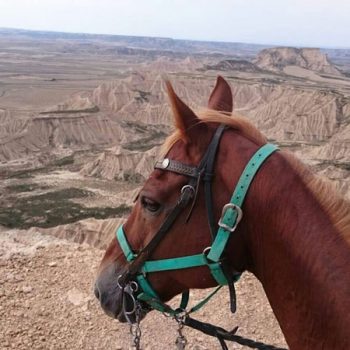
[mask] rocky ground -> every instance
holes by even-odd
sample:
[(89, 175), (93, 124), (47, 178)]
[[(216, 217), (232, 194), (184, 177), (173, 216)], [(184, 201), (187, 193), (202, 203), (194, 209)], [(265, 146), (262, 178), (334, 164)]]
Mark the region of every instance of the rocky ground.
[[(81, 245), (38, 233), (15, 230), (8, 231), (2, 230), (0, 236), (0, 347), (4, 349), (130, 349), (131, 345), (128, 326), (118, 323), (105, 315), (95, 299), (92, 290), (95, 272), (104, 251), (85, 245)], [(247, 273), (237, 285), (238, 311), (235, 316), (230, 315), (226, 289), (222, 291), (204, 310), (198, 313), (197, 318), (214, 323), (230, 329), (239, 324), (239, 334), (248, 336), (277, 345), (285, 346), (283, 337), (259, 283)], [(175, 321), (153, 312), (142, 323), (142, 349), (175, 349), (176, 327)], [(217, 341), (195, 331), (186, 329), (185, 334), (189, 342), (188, 349), (220, 349)], [(208, 291), (194, 291), (193, 296), (194, 302), (205, 295)], [(244, 349), (243, 347), (229, 343), (229, 349)]]

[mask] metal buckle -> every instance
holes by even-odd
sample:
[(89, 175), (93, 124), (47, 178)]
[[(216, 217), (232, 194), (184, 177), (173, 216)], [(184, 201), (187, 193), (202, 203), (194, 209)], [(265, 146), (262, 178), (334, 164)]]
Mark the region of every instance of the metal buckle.
[(193, 186), (189, 185), (184, 185), (186, 186), (183, 186), (181, 190), (181, 194), (183, 194), (186, 190), (190, 190), (192, 193), (192, 198), (195, 194), (195, 188)]
[(206, 258), (207, 256), (210, 251), (212, 247), (213, 246), (209, 246), (205, 248), (202, 252), (202, 253)]
[[(210, 252), (212, 248), (212, 246), (209, 246), (205, 248), (202, 252), (204, 258), (207, 265), (211, 264), (213, 261), (209, 259), (208, 260), (208, 255)], [(221, 261), (217, 262), (221, 265)]]
[[(238, 224), (241, 220), (243, 216), (243, 213), (240, 207), (232, 203), (228, 203), (223, 207), (222, 212), (220, 219), (218, 223), (219, 227), (220, 227), (232, 233), (236, 228)], [(224, 223), (223, 220), (226, 213), (229, 209), (235, 210), (237, 213), (237, 217), (232, 227)]]

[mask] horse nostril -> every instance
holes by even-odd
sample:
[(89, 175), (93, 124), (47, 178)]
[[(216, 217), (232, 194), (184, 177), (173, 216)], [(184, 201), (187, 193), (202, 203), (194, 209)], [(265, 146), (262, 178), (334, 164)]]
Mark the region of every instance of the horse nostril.
[(97, 284), (95, 284), (94, 289), (94, 293), (97, 299), (100, 300), (100, 292), (97, 286)]

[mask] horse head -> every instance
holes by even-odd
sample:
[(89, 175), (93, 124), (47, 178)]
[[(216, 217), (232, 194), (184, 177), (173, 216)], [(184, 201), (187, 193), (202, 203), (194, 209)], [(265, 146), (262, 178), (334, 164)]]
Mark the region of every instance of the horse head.
[[(136, 254), (144, 249), (172, 212), (179, 200), (183, 188), (189, 184), (189, 178), (186, 174), (173, 172), (162, 168), (169, 159), (176, 163), (194, 167), (198, 166), (206, 151), (221, 120), (231, 118), (232, 106), (232, 92), (224, 78), (218, 77), (217, 82), (209, 98), (208, 105), (208, 110), (214, 117), (207, 120), (198, 117), (175, 93), (171, 85), (167, 82), (168, 93), (174, 118), (175, 132), (168, 138), (163, 147), (165, 159), (151, 174), (141, 189), (131, 213), (123, 227), (129, 245)], [(189, 256), (203, 252), (211, 243), (212, 239), (207, 219), (205, 195), (202, 183), (199, 183), (190, 201), (183, 209), (156, 248), (148, 258), (154, 260), (175, 258), (181, 256)], [(107, 314), (124, 321), (122, 310), (122, 292), (117, 286), (117, 279), (128, 267), (128, 263), (116, 238), (114, 238), (106, 252), (100, 266), (95, 288), (95, 292)], [(148, 277), (149, 282), (157, 293), (162, 301), (166, 301), (185, 290), (193, 288), (207, 288), (217, 284), (208, 270), (205, 266), (184, 269), (150, 273)], [(213, 203), (213, 215), (216, 223), (219, 220), (222, 206), (228, 202), (232, 188), (221, 172), (229, 171), (233, 179), (238, 171), (226, 162), (225, 146), (225, 135), (217, 146), (221, 149), (215, 161), (215, 175), (212, 180), (211, 186), (215, 199)], [(246, 262), (244, 258), (245, 243), (240, 234), (229, 243), (235, 245), (237, 252), (235, 260), (230, 266), (237, 271), (241, 271), (245, 268)], [(195, 179), (201, 182), (204, 179)]]

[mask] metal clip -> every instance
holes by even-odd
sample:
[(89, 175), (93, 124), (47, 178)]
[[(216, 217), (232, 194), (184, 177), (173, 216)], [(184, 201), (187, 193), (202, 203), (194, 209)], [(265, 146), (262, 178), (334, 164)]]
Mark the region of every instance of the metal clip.
[(178, 315), (177, 314), (174, 318), (178, 324), (178, 330), (177, 328), (178, 336), (176, 339), (175, 343), (177, 350), (183, 350), (185, 349), (188, 342), (186, 338), (183, 333), (183, 329), (185, 325), (184, 322), (184, 321), (187, 316), (187, 314), (185, 310), (183, 312)]
[[(241, 220), (243, 216), (243, 213), (240, 207), (232, 203), (227, 203), (223, 208), (222, 213), (220, 219), (218, 223), (219, 227), (220, 227), (232, 233), (233, 232), (234, 232), (238, 224)], [(224, 217), (229, 209), (231, 209), (237, 212), (237, 217), (232, 227), (228, 225), (223, 222), (224, 218)]]

